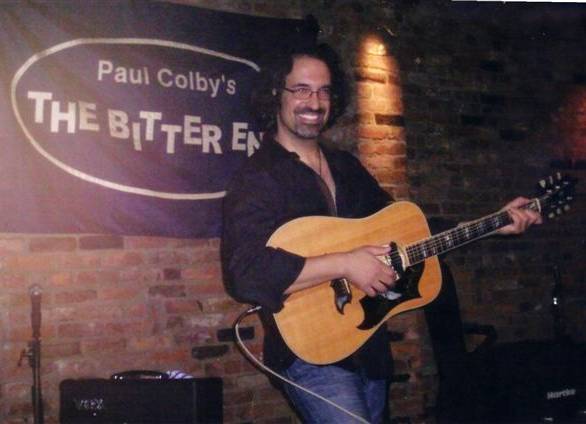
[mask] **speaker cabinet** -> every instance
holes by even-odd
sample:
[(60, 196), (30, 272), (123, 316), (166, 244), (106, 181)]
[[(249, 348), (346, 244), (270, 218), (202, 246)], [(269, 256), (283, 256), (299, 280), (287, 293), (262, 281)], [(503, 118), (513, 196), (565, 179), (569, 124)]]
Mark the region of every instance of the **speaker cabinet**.
[(60, 385), (60, 423), (65, 424), (166, 424), (221, 423), (223, 419), (223, 386), (221, 378), (198, 378), (194, 379), (181, 379), (145, 380), (136, 379), (122, 380), (93, 379), (73, 380), (63, 380)]
[(586, 370), (583, 365), (586, 354), (586, 346), (546, 342), (519, 342), (507, 344), (496, 345), (492, 354), (493, 363), (490, 369), (492, 384), (484, 398), (493, 397), (494, 417), (498, 422), (560, 422), (567, 423), (582, 422), (584, 410), (586, 410)]

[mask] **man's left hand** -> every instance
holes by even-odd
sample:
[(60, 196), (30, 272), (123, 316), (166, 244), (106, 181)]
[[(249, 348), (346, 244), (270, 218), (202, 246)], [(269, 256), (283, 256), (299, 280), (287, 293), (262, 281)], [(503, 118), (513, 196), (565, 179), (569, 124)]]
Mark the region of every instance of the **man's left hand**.
[(532, 225), (536, 224), (540, 224), (544, 221), (538, 212), (528, 209), (522, 209), (523, 206), (530, 202), (529, 199), (522, 197), (518, 197), (507, 204), (503, 209), (507, 211), (513, 222), (510, 224), (498, 230), (496, 233), (501, 235), (516, 234), (520, 234), (524, 232)]

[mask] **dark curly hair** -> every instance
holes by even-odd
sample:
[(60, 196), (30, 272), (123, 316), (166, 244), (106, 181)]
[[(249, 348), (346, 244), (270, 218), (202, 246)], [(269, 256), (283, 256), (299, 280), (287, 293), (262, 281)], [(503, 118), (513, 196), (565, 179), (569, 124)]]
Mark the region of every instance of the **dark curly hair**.
[(312, 46), (294, 47), (280, 53), (275, 56), (265, 58), (261, 63), (259, 90), (253, 94), (252, 103), (258, 124), (265, 133), (274, 135), (277, 128), (277, 112), (280, 107), (281, 98), (279, 94), (284, 86), (286, 77), (292, 71), (294, 59), (301, 57), (310, 57), (323, 61), (328, 67), (330, 71), (332, 84), (331, 111), (326, 127), (332, 126), (338, 117), (343, 114), (348, 104), (347, 95), (348, 90), (346, 77), (341, 67), (339, 57), (333, 49), (326, 44), (317, 44)]

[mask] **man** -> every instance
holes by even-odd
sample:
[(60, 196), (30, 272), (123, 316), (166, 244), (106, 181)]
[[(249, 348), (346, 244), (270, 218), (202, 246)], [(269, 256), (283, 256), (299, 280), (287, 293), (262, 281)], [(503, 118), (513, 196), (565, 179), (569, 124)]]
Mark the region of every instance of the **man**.
[[(225, 199), (222, 257), (223, 269), (229, 292), (238, 300), (262, 306), (261, 316), (265, 329), (264, 361), (267, 366), (297, 383), (329, 399), (346, 410), (368, 422), (377, 423), (383, 422), (389, 380), (392, 368), (388, 337), (384, 325), (354, 354), (338, 363), (323, 366), (309, 364), (294, 355), (284, 343), (276, 328), (271, 314), (282, 308), (285, 295), (334, 279), (345, 278), (369, 296), (375, 296), (393, 286), (397, 276), (392, 268), (383, 263), (377, 258), (390, 252), (389, 246), (365, 246), (349, 251), (305, 258), (280, 249), (265, 247), (269, 237), (282, 224), (300, 216), (329, 215), (356, 218), (369, 216), (392, 201), (354, 156), (348, 153), (327, 148), (319, 142), (320, 135), (344, 110), (344, 85), (335, 56), (327, 46), (321, 45), (315, 48), (300, 50), (276, 59), (273, 67), (265, 70), (270, 80), (264, 88), (268, 94), (262, 102), (261, 115), (267, 121), (267, 129), (260, 148), (250, 159), (234, 180)], [(352, 416), (288, 384), (284, 384), (283, 389), (304, 422), (352, 422)], [(541, 219), (538, 214), (517, 208), (528, 200), (520, 198), (507, 205), (514, 223), (502, 229), (501, 233), (519, 233)]]

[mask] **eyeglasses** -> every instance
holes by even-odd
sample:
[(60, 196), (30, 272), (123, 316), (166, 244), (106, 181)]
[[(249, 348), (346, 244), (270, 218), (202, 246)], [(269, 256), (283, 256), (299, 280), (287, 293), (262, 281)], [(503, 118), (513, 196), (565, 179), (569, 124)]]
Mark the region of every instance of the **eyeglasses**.
[(303, 87), (289, 88), (285, 87), (282, 89), (291, 93), (295, 99), (300, 100), (306, 100), (310, 99), (313, 94), (317, 92), (317, 97), (321, 100), (331, 100), (331, 87), (323, 87), (316, 90), (312, 90), (308, 87)]

